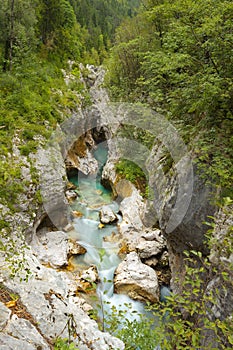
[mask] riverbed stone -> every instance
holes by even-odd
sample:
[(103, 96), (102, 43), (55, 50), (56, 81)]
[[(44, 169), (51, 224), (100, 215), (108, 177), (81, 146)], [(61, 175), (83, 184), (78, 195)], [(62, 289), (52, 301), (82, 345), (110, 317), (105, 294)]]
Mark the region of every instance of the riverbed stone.
[(99, 278), (97, 268), (96, 266), (92, 266), (87, 269), (88, 270), (83, 271), (80, 277), (82, 278), (80, 279), (90, 282), (97, 282)]
[(142, 233), (141, 237), (145, 239), (147, 241), (151, 241), (155, 240), (159, 242), (161, 242), (161, 244), (163, 244), (165, 240), (165, 239), (162, 234), (161, 230), (157, 229), (153, 230), (148, 230)]
[(115, 273), (114, 284), (115, 292), (119, 294), (125, 294), (129, 295), (133, 299), (144, 301), (157, 302), (159, 299), (159, 286), (157, 277), (156, 273), (153, 269), (146, 265), (142, 263), (139, 257), (136, 252), (130, 252), (126, 257), (123, 262), (121, 262), (117, 268)]
[(52, 231), (41, 235), (34, 235), (31, 245), (33, 250), (38, 257), (43, 263), (50, 264), (51, 266), (56, 268), (61, 267), (68, 265), (68, 250), (69, 250), (67, 233), (60, 231)]
[(78, 196), (76, 192), (73, 190), (67, 190), (65, 193), (67, 200), (70, 202), (74, 201), (77, 197)]
[(150, 257), (158, 255), (164, 249), (164, 245), (160, 245), (162, 244), (156, 241), (152, 241), (140, 240), (140, 241), (136, 248), (138, 255), (143, 259), (150, 258)]
[(112, 208), (106, 205), (102, 207), (99, 214), (100, 216), (100, 220), (102, 224), (110, 224), (116, 222), (118, 219), (116, 215), (112, 209)]
[(68, 245), (68, 254), (69, 256), (76, 255), (81, 255), (86, 253), (86, 249), (78, 243), (77, 242), (70, 239), (69, 238)]
[(151, 268), (155, 268), (157, 265), (159, 261), (156, 257), (151, 257), (147, 259), (145, 259), (143, 260), (144, 264), (145, 264), (151, 267)]

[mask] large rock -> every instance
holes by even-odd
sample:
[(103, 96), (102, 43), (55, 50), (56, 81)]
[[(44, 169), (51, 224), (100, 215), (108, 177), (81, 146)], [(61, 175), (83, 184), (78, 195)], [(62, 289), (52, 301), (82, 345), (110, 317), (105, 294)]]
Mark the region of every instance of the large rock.
[(155, 256), (162, 252), (166, 247), (166, 242), (162, 235), (160, 230), (157, 230), (143, 234), (139, 241), (138, 245), (136, 247), (137, 252), (140, 257), (140, 258), (144, 259), (149, 258), (153, 256)]
[[(118, 183), (116, 187), (117, 193), (121, 193), (120, 197), (126, 195), (123, 199), (120, 204), (120, 208), (119, 209), (122, 214), (123, 219), (120, 226), (121, 226), (120, 229), (125, 230), (126, 230), (126, 226), (128, 228), (133, 228), (136, 230), (142, 230), (144, 226), (141, 218), (143, 213), (144, 208), (144, 204), (143, 199), (139, 192), (135, 187), (133, 184), (126, 180), (123, 180)], [(123, 186), (125, 186), (126, 192), (126, 193), (122, 191)], [(127, 182), (127, 187), (125, 183), (125, 182)]]
[(107, 206), (103, 206), (100, 211), (100, 219), (101, 223), (106, 224), (110, 224), (117, 221), (118, 219), (116, 215), (112, 209), (112, 208), (106, 205)]
[(68, 254), (69, 250), (68, 239), (67, 233), (60, 231), (52, 231), (40, 235), (38, 234), (33, 236), (33, 239), (31, 243), (31, 246), (34, 252), (40, 260), (44, 263), (49, 264), (53, 267), (57, 268), (58, 267), (62, 267), (68, 264)]
[(121, 294), (128, 294), (131, 298), (142, 301), (149, 301), (153, 303), (159, 301), (159, 288), (157, 276), (154, 270), (141, 262), (138, 256), (134, 251), (128, 254), (123, 262), (119, 264), (118, 268), (116, 269), (114, 283), (115, 288), (115, 292)]

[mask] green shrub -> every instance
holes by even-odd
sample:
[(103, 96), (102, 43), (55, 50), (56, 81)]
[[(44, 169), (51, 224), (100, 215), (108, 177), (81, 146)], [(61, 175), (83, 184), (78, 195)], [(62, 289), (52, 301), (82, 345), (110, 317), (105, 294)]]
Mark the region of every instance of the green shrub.
[(141, 168), (135, 163), (129, 160), (125, 159), (121, 159), (116, 165), (116, 172), (122, 177), (128, 180), (134, 184), (141, 192), (143, 196), (147, 196), (148, 194), (148, 188), (146, 185), (146, 176)]
[(55, 343), (54, 346), (54, 350), (78, 350), (78, 349), (74, 343), (73, 342), (69, 342), (68, 339), (63, 338), (62, 340), (62, 338), (58, 338)]

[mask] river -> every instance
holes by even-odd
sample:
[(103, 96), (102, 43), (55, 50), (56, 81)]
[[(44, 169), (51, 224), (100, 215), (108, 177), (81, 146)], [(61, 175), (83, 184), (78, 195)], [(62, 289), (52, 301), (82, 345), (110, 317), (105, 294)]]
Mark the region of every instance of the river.
[(73, 258), (72, 263), (78, 268), (88, 267), (92, 265), (97, 266), (99, 281), (97, 288), (97, 294), (100, 306), (99, 317), (106, 320), (111, 313), (111, 310), (124, 310), (124, 316), (129, 320), (138, 319), (140, 314), (144, 313), (144, 305), (137, 301), (130, 299), (127, 295), (115, 294), (113, 281), (115, 269), (121, 261), (118, 253), (120, 248), (119, 243), (113, 239), (106, 239), (106, 237), (113, 236), (118, 234), (118, 228), (117, 223), (101, 225), (99, 217), (99, 212), (104, 205), (107, 205), (116, 213), (119, 223), (122, 219), (118, 213), (119, 209), (119, 205), (114, 201), (112, 192), (104, 187), (101, 183), (101, 171), (107, 159), (107, 149), (105, 143), (101, 143), (93, 153), (98, 162), (99, 168), (97, 175), (86, 176), (80, 173), (76, 176), (71, 177), (69, 180), (78, 187), (76, 191), (78, 195), (77, 199), (72, 203), (72, 210), (81, 213), (82, 216), (73, 220), (74, 230), (70, 232), (70, 237), (86, 249), (86, 253)]

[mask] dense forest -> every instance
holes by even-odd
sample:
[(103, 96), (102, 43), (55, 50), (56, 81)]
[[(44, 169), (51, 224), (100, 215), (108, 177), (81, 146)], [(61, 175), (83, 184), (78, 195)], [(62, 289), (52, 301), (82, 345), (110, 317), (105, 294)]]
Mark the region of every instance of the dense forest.
[[(0, 190), (2, 218), (5, 206), (13, 213), (21, 211), (17, 199), (28, 185), (22, 176), (20, 158), (17, 154), (16, 148), (20, 150), (20, 155), (26, 157), (31, 166), (31, 173), (34, 183), (38, 183), (37, 175), (29, 155), (45, 142), (59, 123), (71, 116), (78, 106), (85, 107), (91, 103), (88, 91), (80, 79), (80, 63), (86, 64), (103, 65), (107, 71), (105, 85), (112, 100), (145, 104), (171, 121), (189, 147), (201, 173), (208, 181), (217, 186), (221, 200), (232, 204), (232, 189), (233, 167), (232, 163), (233, 131), (233, 2), (225, 0), (80, 0), (2, 0), (0, 10)], [(176, 322), (168, 324), (169, 336), (171, 332), (178, 334), (184, 341), (177, 349), (197, 349), (198, 333), (206, 319), (197, 320), (200, 328), (195, 330), (196, 324), (189, 319), (183, 320), (181, 313), (175, 311), (173, 316)], [(118, 333), (128, 345), (128, 349), (137, 349), (129, 344), (135, 331), (140, 336), (137, 340), (143, 349), (152, 349), (151, 323), (130, 323)], [(225, 323), (210, 323), (220, 340), (223, 332), (227, 344), (233, 344), (232, 335), (232, 323), (230, 319)], [(194, 270), (190, 268), (188, 285), (193, 284), (194, 291), (201, 287), (200, 274), (204, 271), (196, 265), (196, 284), (192, 281)], [(11, 232), (10, 221), (0, 219), (0, 228), (5, 236)], [(185, 300), (181, 296), (176, 305), (189, 309), (188, 300), (190, 293)], [(117, 165), (123, 173), (136, 171), (121, 163)], [(200, 310), (209, 297), (203, 301), (195, 300), (193, 307)], [(223, 248), (232, 254), (232, 236)], [(64, 74), (70, 74), (77, 78), (66, 83)], [(207, 257), (204, 265), (210, 271), (211, 267)], [(175, 349), (168, 341), (164, 349)], [(0, 251), (6, 249), (0, 238)], [(166, 311), (170, 313), (169, 304), (162, 317), (167, 317)], [(39, 190), (35, 200), (40, 201)], [(163, 337), (162, 333), (157, 330), (157, 336)], [(148, 135), (142, 134), (143, 140)], [(199, 254), (198, 259), (204, 259)], [(172, 338), (175, 345), (177, 340)]]
[(143, 1), (143, 7), (139, 14), (132, 19), (126, 19), (116, 32), (116, 42), (109, 59), (108, 64), (109, 72), (108, 83), (112, 92), (112, 96), (123, 97), (127, 95), (130, 101), (138, 101), (149, 104), (154, 110), (167, 116), (177, 127), (196, 155), (200, 166), (211, 180), (222, 187), (224, 197), (231, 194), (231, 183), (233, 172), (232, 166), (233, 130), (233, 57), (232, 52), (233, 35), (232, 31), (233, 9), (232, 1), (220, 1), (216, 0), (206, 1), (183, 1), (179, 0), (171, 1)]
[(20, 152), (26, 156), (35, 150), (38, 145), (37, 134), (47, 137), (54, 127), (76, 109), (78, 105), (89, 104), (88, 95), (81, 82), (73, 81), (68, 87), (65, 83), (62, 68), (69, 70), (69, 59), (78, 63), (72, 67), (72, 74), (79, 78), (79, 62), (99, 65), (107, 55), (107, 51), (112, 44), (116, 27), (124, 17), (133, 15), (139, 1), (104, 1), (32, 0), (3, 0), (0, 9), (0, 28), (1, 32), (0, 45), (0, 104), (1, 168), (1, 193), (2, 202), (15, 209), (14, 204), (18, 194), (22, 189), (22, 182), (15, 179), (20, 179), (20, 167), (15, 163), (15, 159), (7, 152), (12, 151), (12, 138), (18, 136)]

